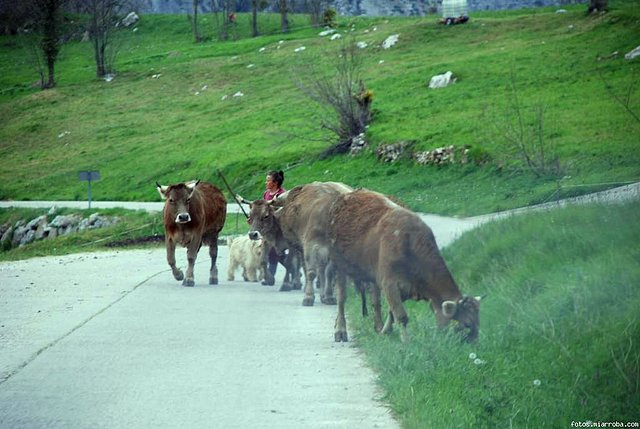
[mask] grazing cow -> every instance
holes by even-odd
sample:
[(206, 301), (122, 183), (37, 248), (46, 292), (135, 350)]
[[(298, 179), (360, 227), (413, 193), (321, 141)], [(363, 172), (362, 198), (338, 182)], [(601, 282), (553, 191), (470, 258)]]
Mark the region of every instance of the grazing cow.
[[(459, 329), (469, 329), (466, 341), (473, 341), (477, 338), (479, 327), (479, 298), (462, 296), (441, 255), (431, 229), (414, 213), (398, 205), (379, 193), (365, 190), (359, 190), (341, 195), (332, 206), (328, 214), (330, 220), (328, 232), (332, 261), (337, 267), (339, 274), (336, 284), (338, 302), (335, 341), (347, 341), (346, 321), (344, 316), (345, 286), (344, 275), (369, 283), (383, 291), (389, 305), (389, 315), (381, 333), (389, 333), (394, 319), (402, 324), (402, 340), (408, 340), (406, 328), (408, 317), (402, 302), (409, 299), (430, 301), (439, 326), (443, 327), (452, 319), (459, 321)], [(378, 292), (373, 291), (374, 308), (379, 314), (379, 302), (375, 302)]]
[[(315, 182), (310, 184), (298, 186), (290, 190), (270, 204), (261, 204), (258, 200), (252, 205), (250, 218), (253, 229), (264, 235), (271, 229), (277, 230), (282, 237), (283, 245), (303, 255), (305, 271), (305, 294), (302, 305), (309, 306), (314, 305), (315, 297), (313, 285), (316, 277), (321, 288), (321, 302), (328, 304), (336, 304), (335, 299), (326, 279), (326, 269), (329, 262), (329, 242), (326, 234), (329, 219), (326, 214), (336, 197), (353, 189), (341, 183), (329, 182), (325, 183)], [(276, 211), (273, 206), (282, 207)]]
[(266, 270), (266, 262), (264, 257), (265, 251), (265, 243), (262, 239), (252, 240), (246, 235), (234, 238), (228, 236), (229, 256), (228, 280), (234, 282), (235, 272), (240, 266), (242, 269), (242, 276), (245, 281), (256, 282), (263, 278)]
[[(169, 265), (176, 280), (183, 280), (183, 286), (194, 286), (193, 270), (198, 251), (203, 243), (209, 246), (211, 261), (209, 284), (218, 284), (218, 279), (216, 263), (218, 248), (218, 236), (224, 225), (226, 216), (226, 201), (221, 191), (212, 184), (199, 181), (193, 181), (165, 186), (156, 183), (158, 191), (165, 202), (163, 213), (167, 259)], [(176, 267), (175, 250), (176, 242), (187, 248), (188, 269), (185, 277), (180, 269)]]

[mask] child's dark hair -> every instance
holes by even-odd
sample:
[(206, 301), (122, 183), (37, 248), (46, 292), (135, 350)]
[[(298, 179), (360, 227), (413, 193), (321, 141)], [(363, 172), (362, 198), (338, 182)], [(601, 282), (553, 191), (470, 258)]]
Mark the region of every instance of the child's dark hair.
[(268, 174), (272, 179), (274, 181), (278, 184), (278, 187), (281, 187), (284, 181), (284, 173), (285, 172), (281, 171), (271, 170)]

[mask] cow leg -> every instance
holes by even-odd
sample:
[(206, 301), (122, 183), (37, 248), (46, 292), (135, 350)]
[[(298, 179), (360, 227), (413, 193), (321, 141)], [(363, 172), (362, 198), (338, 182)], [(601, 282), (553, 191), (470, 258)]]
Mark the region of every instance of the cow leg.
[(194, 269), (195, 263), (197, 256), (198, 251), (200, 247), (200, 243), (193, 244), (193, 242), (187, 246), (187, 257), (188, 265), (187, 269), (186, 276), (183, 281), (182, 285), (192, 287), (195, 285), (194, 278)]
[(279, 262), (284, 266), (286, 271), (283, 282), (279, 290), (281, 292), (292, 291), (292, 279), (293, 275), (292, 262), (292, 253), (291, 248), (288, 254), (283, 253), (279, 255)]
[(166, 243), (167, 261), (172, 271), (173, 276), (177, 281), (183, 280), (184, 276), (183, 272), (176, 266), (175, 251), (175, 247), (176, 249), (175, 243), (171, 238), (167, 238)]
[(334, 338), (336, 342), (347, 342), (348, 338), (346, 326), (346, 320), (344, 312), (346, 297), (346, 279), (343, 273), (337, 273), (336, 283), (338, 312), (335, 324), (335, 329)]
[(269, 257), (271, 246), (265, 244), (265, 250), (263, 253), (263, 257), (261, 263), (261, 270), (263, 274), (264, 279), (261, 284), (267, 286), (273, 286), (275, 283), (275, 278), (273, 274), (269, 269), (268, 265)]
[[(408, 321), (408, 316), (403, 306), (400, 291), (401, 290), (400, 285), (391, 283), (392, 284), (385, 284), (383, 280), (383, 289), (389, 305), (389, 309), (394, 319), (398, 321), (402, 326), (401, 335), (402, 342), (408, 341), (408, 332), (406, 328)], [(387, 333), (387, 323), (390, 331), (390, 324), (388, 320), (383, 329), (383, 333)]]
[(304, 306), (313, 306), (315, 301), (314, 282), (316, 278), (316, 266), (311, 259), (317, 259), (317, 255), (314, 254), (315, 250), (310, 247), (312, 246), (307, 246), (304, 250), (305, 268), (305, 281), (304, 296), (302, 304)]
[(301, 254), (299, 251), (295, 250), (292, 255), (290, 250), (290, 257), (292, 257), (292, 266), (293, 270), (291, 278), (291, 285), (292, 289), (297, 290), (302, 289), (301, 274), (301, 264), (304, 270), (304, 262)]
[(337, 302), (333, 292), (334, 287), (333, 282), (335, 272), (330, 261), (322, 268), (318, 274), (318, 280), (320, 284), (321, 290), (321, 303), (328, 305), (336, 305)]
[[(384, 330), (381, 314), (381, 299), (380, 290), (375, 282), (371, 284), (371, 296), (372, 304), (374, 311), (374, 325), (376, 332), (380, 333)], [(389, 326), (389, 330), (392, 328)]]
[(387, 315), (387, 318), (382, 329), (380, 330), (380, 334), (390, 334), (393, 329), (393, 323), (394, 321), (393, 314), (390, 310)]
[[(209, 254), (211, 261), (210, 273), (209, 282), (210, 285), (218, 285), (218, 272), (216, 264), (218, 252), (217, 236), (213, 238), (211, 243), (209, 247)], [(195, 262), (195, 256), (194, 259)]]

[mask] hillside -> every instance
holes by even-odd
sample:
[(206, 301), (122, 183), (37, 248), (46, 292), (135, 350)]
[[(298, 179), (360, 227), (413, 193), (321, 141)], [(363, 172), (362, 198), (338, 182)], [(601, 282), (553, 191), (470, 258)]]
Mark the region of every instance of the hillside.
[[(237, 192), (251, 198), (261, 194), (266, 170), (285, 169), (287, 187), (316, 180), (333, 180), (370, 188), (397, 196), (413, 209), (441, 214), (468, 215), (507, 209), (640, 180), (640, 125), (616, 98), (628, 98), (630, 111), (640, 112), (639, 59), (628, 61), (623, 55), (640, 44), (640, 2), (610, 1), (611, 13), (587, 18), (583, 6), (572, 6), (560, 15), (555, 8), (474, 14), (466, 25), (439, 26), (434, 18), (340, 18), (338, 30), (343, 37), (335, 41), (320, 36), (304, 16), (291, 16), (292, 30), (288, 35), (278, 33), (278, 16), (260, 15), (261, 37), (249, 38), (248, 16), (240, 15), (234, 41), (220, 42), (213, 36), (211, 17), (202, 18), (201, 27), (210, 39), (194, 45), (185, 16), (144, 15), (136, 28), (119, 34), (115, 80), (108, 82), (96, 79), (90, 44), (72, 40), (63, 46), (56, 69), (58, 86), (43, 92), (32, 86), (38, 74), (19, 38), (0, 37), (0, 199), (85, 199), (86, 183), (78, 181), (78, 170), (100, 170), (102, 180), (93, 184), (94, 200), (158, 200), (154, 182), (166, 183), (200, 178), (221, 184), (215, 171), (222, 170)], [(365, 134), (369, 147), (357, 156), (339, 155), (320, 160), (320, 154), (327, 149), (326, 134), (319, 130), (318, 109), (296, 86), (296, 76), (308, 80), (312, 69), (332, 73), (337, 49), (352, 37), (368, 46), (358, 51), (362, 61), (361, 78), (374, 95), (372, 123)], [(394, 163), (379, 162), (374, 151), (379, 145), (410, 141), (410, 151), (417, 152), (448, 146), (469, 150), (469, 162), (440, 166), (421, 166), (406, 154)], [(549, 170), (540, 174), (527, 167), (507, 145), (508, 123), (516, 125), (521, 118), (528, 145), (543, 141)], [(431, 76), (450, 70), (459, 78), (455, 85), (437, 90), (426, 88)], [(399, 34), (399, 42), (388, 50), (379, 45), (392, 34)], [(520, 106), (512, 107), (516, 95)]]

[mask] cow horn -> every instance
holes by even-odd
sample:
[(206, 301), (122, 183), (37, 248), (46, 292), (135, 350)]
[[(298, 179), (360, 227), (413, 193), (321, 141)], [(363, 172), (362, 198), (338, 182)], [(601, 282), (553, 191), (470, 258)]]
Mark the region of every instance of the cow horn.
[(193, 190), (197, 186), (200, 181), (201, 180), (192, 180), (194, 181), (186, 182), (185, 184), (188, 189)]
[(444, 301), (442, 304), (442, 310), (445, 317), (449, 318), (453, 318), (456, 312), (458, 304), (454, 301)]
[(169, 187), (170, 186), (166, 186), (160, 185), (156, 180), (156, 183), (157, 189), (162, 199), (166, 199), (167, 198), (166, 193)]
[(482, 301), (485, 297), (486, 299), (487, 294), (486, 294), (479, 296), (475, 296), (475, 299), (478, 301)]

